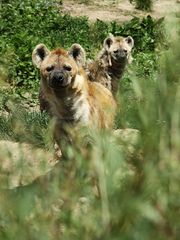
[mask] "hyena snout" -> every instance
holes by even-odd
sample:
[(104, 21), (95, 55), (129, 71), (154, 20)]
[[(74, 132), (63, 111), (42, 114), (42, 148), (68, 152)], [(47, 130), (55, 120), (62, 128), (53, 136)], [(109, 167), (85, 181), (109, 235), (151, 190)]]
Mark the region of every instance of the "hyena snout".
[(114, 50), (115, 58), (118, 60), (126, 59), (127, 57), (127, 50), (125, 49), (119, 49), (115, 51)]
[(66, 87), (68, 84), (69, 83), (67, 73), (66, 75), (63, 71), (59, 70), (53, 70), (55, 71), (51, 72), (50, 77), (50, 84), (49, 82), (50, 87), (55, 88), (57, 88)]

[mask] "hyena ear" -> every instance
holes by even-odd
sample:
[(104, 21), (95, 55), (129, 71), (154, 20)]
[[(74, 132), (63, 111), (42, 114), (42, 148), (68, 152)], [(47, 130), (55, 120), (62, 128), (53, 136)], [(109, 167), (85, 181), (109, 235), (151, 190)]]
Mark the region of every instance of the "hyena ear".
[(76, 43), (74, 44), (70, 47), (70, 48), (68, 52), (71, 57), (73, 57), (73, 58), (76, 62), (78, 65), (79, 66), (83, 66), (84, 68), (86, 61), (86, 55), (85, 51), (81, 45)]
[(42, 62), (45, 58), (45, 57), (49, 55), (50, 52), (44, 44), (38, 44), (33, 51), (32, 56), (32, 61), (34, 65), (38, 68), (40, 68)]
[(125, 38), (125, 40), (132, 49), (134, 46), (134, 41), (132, 37), (130, 36), (129, 36)]
[(106, 50), (108, 50), (114, 41), (114, 35), (110, 33), (108, 37), (104, 40), (104, 44), (103, 45)]

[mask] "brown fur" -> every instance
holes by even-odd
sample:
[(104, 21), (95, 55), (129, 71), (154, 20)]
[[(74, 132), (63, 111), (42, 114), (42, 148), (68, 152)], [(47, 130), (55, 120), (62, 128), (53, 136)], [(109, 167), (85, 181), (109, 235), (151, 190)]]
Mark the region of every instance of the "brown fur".
[(32, 55), (33, 63), (40, 69), (41, 77), (41, 85), (43, 93), (49, 103), (51, 110), (51, 112), (55, 119), (55, 124), (54, 135), (56, 140), (59, 141), (59, 139), (64, 130), (63, 128), (64, 124), (75, 128), (78, 125), (82, 125), (99, 128), (112, 128), (115, 114), (116, 104), (111, 92), (98, 83), (88, 81), (84, 69), (77, 63), (77, 59), (71, 54), (61, 49), (54, 50), (50, 52), (43, 44), (38, 44), (34, 50)]
[(126, 67), (128, 63), (130, 63), (132, 59), (131, 55), (131, 51), (133, 47), (134, 43), (133, 39), (130, 37), (124, 38), (119, 36), (115, 37), (111, 34), (104, 40), (104, 44), (103, 48), (100, 53), (98, 59), (87, 64), (87, 70), (90, 81), (97, 81), (107, 88), (108, 89), (114, 94), (112, 95), (116, 95), (118, 88), (119, 81), (122, 77)]

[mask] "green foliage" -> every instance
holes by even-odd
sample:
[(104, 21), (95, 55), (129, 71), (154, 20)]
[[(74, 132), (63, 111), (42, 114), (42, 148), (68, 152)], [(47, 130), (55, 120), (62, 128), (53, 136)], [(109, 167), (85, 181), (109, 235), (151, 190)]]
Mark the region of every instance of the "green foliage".
[[(0, 11), (1, 20), (0, 35), (0, 46), (1, 58), (3, 59), (4, 54), (8, 53), (11, 55), (10, 60), (8, 63), (9, 73), (9, 81), (15, 85), (20, 86), (24, 85), (28, 88), (33, 88), (39, 86), (39, 80), (31, 60), (31, 53), (34, 47), (39, 43), (43, 41), (48, 47), (53, 48), (58, 46), (69, 47), (72, 43), (77, 41), (82, 44), (84, 40), (88, 38), (88, 23), (86, 18), (80, 18), (74, 19), (67, 15), (61, 16), (59, 13), (58, 7), (53, 2), (44, 0), (39, 1), (35, 0), (36, 1), (25, 0), (23, 1), (17, 0), (10, 3), (2, 3)], [(78, 29), (80, 25), (82, 29)]]
[(160, 44), (165, 44), (165, 38), (163, 22), (163, 18), (157, 19), (159, 20), (153, 19), (149, 14), (146, 18), (142, 18), (142, 19), (135, 17), (130, 21), (124, 24), (125, 25), (120, 25), (115, 22), (111, 23), (112, 32), (116, 35), (120, 35), (125, 36), (131, 35), (133, 38), (135, 42), (135, 51), (141, 52), (140, 51), (146, 52), (149, 51), (155, 51), (155, 49), (159, 47)]
[(135, 4), (136, 8), (142, 10), (147, 11), (151, 11), (153, 6), (153, 0), (129, 0), (131, 4), (132, 3), (135, 2)]
[(103, 40), (109, 32), (124, 36), (131, 35), (135, 40), (136, 51), (153, 51), (157, 46), (161, 37), (162, 39), (161, 21), (155, 20), (149, 16), (141, 20), (137, 18), (135, 18), (127, 24), (121, 25), (115, 23), (106, 23), (98, 20), (94, 23), (90, 24), (87, 18), (83, 17), (74, 18), (68, 15), (61, 15), (59, 11), (61, 6), (57, 6), (53, 1), (39, 0), (31, 1), (29, 0), (17, 1), (2, 2), (0, 10), (0, 19), (1, 23), (0, 28), (0, 58), (3, 66), (7, 73), (7, 79), (10, 83), (19, 88), (23, 86), (26, 90), (34, 92), (37, 91), (39, 84), (39, 76), (33, 65), (32, 66), (31, 55), (32, 51), (37, 44), (43, 42), (51, 49), (60, 46), (68, 49), (72, 43), (78, 42), (86, 49), (88, 57), (92, 57), (101, 48)]
[(137, 110), (137, 107), (140, 100), (136, 95), (134, 91), (134, 87), (137, 87), (133, 85), (135, 85), (141, 80), (144, 85), (149, 84), (153, 84), (155, 78), (157, 73), (157, 70), (159, 66), (158, 62), (159, 58), (159, 56), (153, 52), (141, 52), (137, 54), (136, 54), (133, 60), (133, 63), (128, 68), (128, 72), (126, 72), (121, 82), (120, 83), (120, 90), (118, 96), (118, 97), (120, 104), (120, 108), (116, 118), (116, 126), (119, 128), (130, 127), (139, 129), (141, 128), (141, 124), (139, 121), (139, 114)]
[[(19, 142), (28, 142), (38, 147), (45, 147), (46, 143), (46, 139), (48, 131), (47, 132), (47, 127), (49, 120), (48, 116), (45, 113), (43, 114), (38, 113), (34, 111), (30, 112), (29, 112), (19, 105), (15, 105), (10, 115), (4, 115), (0, 116), (0, 139), (4, 139), (11, 140)], [(18, 111), (16, 110), (19, 109)]]

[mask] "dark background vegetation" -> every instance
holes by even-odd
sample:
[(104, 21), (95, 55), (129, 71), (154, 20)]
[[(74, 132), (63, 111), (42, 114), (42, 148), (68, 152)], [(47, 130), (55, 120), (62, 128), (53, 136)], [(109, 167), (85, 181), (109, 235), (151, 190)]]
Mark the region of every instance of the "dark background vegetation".
[[(57, 47), (69, 48), (75, 42), (80, 43), (85, 49), (89, 58), (93, 58), (101, 48), (103, 40), (110, 32), (116, 35), (126, 36), (131, 35), (135, 41), (135, 47), (133, 53), (134, 60), (120, 83), (120, 91), (118, 96), (119, 106), (116, 121), (116, 128), (132, 127), (140, 130), (140, 139), (132, 154), (128, 154), (120, 147), (120, 143), (109, 133), (92, 133), (96, 145), (86, 155), (77, 146), (69, 150), (69, 160), (61, 163), (60, 167), (52, 173), (50, 177), (37, 181), (29, 186), (2, 192), (0, 196), (0, 239), (19, 240), (30, 239), (37, 240), (62, 239), (66, 240), (73, 239), (82, 240), (99, 239), (135, 239), (140, 240), (153, 239), (178, 239), (179, 231), (179, 184), (180, 114), (179, 64), (179, 32), (174, 34), (172, 39), (166, 34), (163, 19), (156, 20), (149, 16), (143, 19), (133, 18), (130, 22), (120, 25), (115, 22), (108, 23), (98, 20), (94, 23), (90, 23), (86, 17), (73, 17), (61, 14), (61, 5), (51, 1), (41, 0), (16, 0), (14, 1), (1, 1), (0, 10), (0, 67), (1, 71), (0, 108), (2, 112), (11, 112), (8, 116), (0, 115), (0, 138), (30, 142), (37, 146), (45, 146), (45, 133), (48, 126), (48, 116), (35, 111), (31, 112), (23, 106), (23, 102), (37, 104), (37, 100), (39, 85), (39, 74), (32, 64), (31, 57), (32, 50), (39, 43), (44, 43), (51, 49)], [(167, 30), (171, 29), (179, 23), (175, 21)], [(100, 190), (100, 197), (96, 193), (95, 184)], [(21, 128), (17, 129), (17, 124), (21, 124)]]

